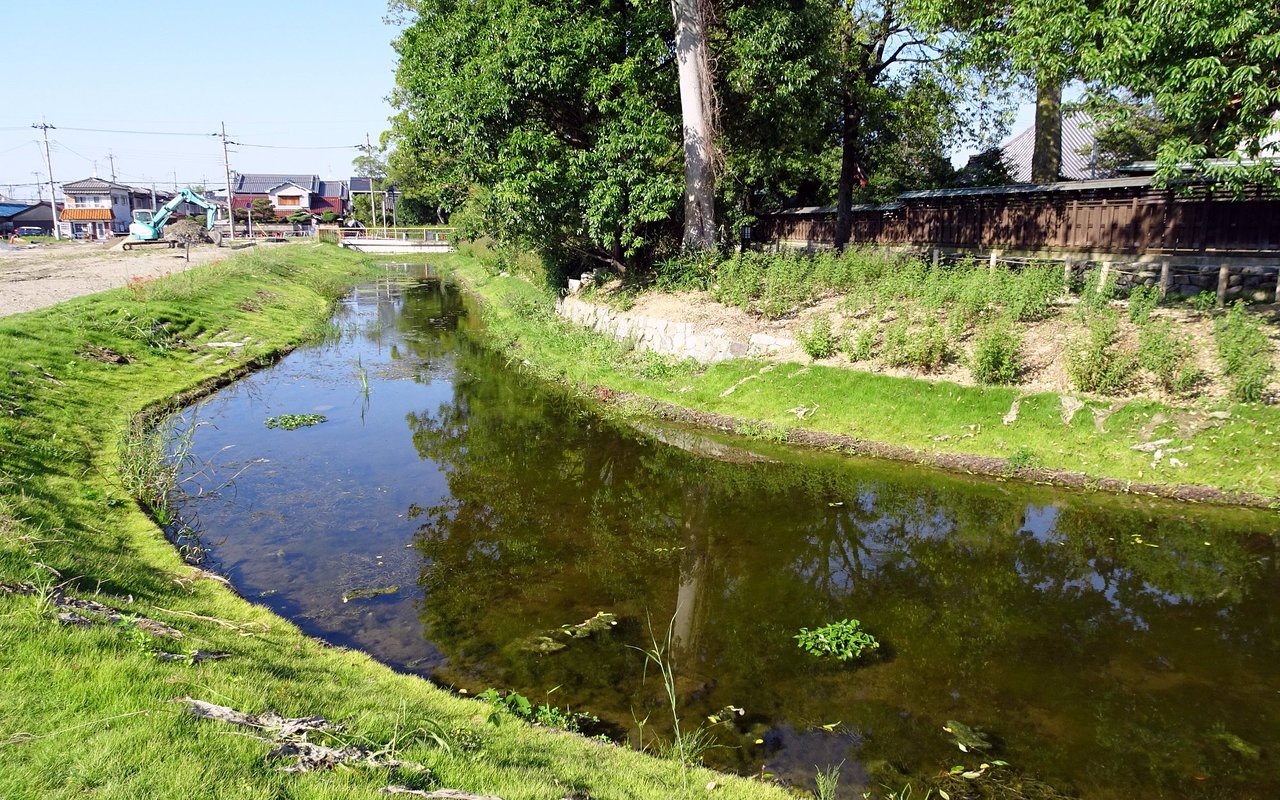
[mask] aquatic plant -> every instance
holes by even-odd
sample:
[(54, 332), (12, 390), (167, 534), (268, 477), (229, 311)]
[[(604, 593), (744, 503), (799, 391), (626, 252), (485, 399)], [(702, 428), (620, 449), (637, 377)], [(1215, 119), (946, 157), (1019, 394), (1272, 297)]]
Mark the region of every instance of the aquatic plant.
[(861, 657), (864, 652), (877, 649), (881, 646), (876, 638), (861, 629), (859, 620), (854, 619), (845, 619), (838, 622), (833, 622), (812, 631), (803, 627), (795, 637), (800, 648), (817, 657), (833, 657), (841, 661)]
[(308, 427), (327, 421), (327, 416), (316, 414), (284, 414), (267, 418), (264, 424), (270, 428), (277, 428), (287, 430), (295, 430), (301, 427)]

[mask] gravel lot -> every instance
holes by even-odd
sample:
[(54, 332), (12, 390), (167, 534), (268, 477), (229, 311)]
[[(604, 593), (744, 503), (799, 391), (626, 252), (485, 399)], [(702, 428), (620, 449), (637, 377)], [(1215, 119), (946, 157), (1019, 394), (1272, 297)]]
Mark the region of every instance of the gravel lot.
[(207, 244), (192, 247), (190, 264), (185, 260), (182, 249), (155, 248), (123, 251), (118, 243), (77, 243), (47, 244), (14, 248), (0, 244), (0, 317), (54, 305), (76, 297), (123, 286), (132, 277), (157, 277), (225, 257), (230, 252)]

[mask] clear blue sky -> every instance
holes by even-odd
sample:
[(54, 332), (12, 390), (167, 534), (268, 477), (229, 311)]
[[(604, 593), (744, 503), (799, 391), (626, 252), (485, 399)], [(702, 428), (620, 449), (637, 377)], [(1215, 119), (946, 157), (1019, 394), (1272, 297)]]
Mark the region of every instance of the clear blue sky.
[[(48, 121), (55, 181), (59, 184), (94, 175), (109, 178), (113, 153), (117, 179), (122, 183), (168, 187), (203, 182), (211, 187), (225, 185), (221, 140), (211, 135), (224, 121), (230, 139), (250, 146), (231, 147), (231, 168), (243, 172), (286, 172), (345, 178), (351, 174), (352, 145), (363, 143), (367, 134), (376, 142), (392, 111), (385, 99), (394, 85), (395, 54), (390, 46), (398, 28), (384, 23), (387, 7), (383, 0), (312, 0), (303, 4), (278, 0), (154, 3), (90, 0), (47, 0), (6, 4), (2, 14), (4, 95), (0, 106), (0, 194), (36, 198), (34, 171), (48, 182), (40, 133), (30, 125)], [(77, 131), (71, 128), (204, 134), (191, 137)]]

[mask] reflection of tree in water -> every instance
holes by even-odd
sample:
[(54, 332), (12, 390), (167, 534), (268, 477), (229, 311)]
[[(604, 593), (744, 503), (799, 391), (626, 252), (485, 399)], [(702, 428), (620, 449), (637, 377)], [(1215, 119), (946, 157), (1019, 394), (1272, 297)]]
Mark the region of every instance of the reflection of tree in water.
[[(800, 728), (839, 721), (864, 737), (853, 757), (887, 775), (899, 768), (924, 775), (955, 762), (958, 752), (939, 730), (950, 717), (991, 729), (1019, 766), (1059, 784), (1189, 788), (1197, 775), (1225, 768), (1203, 732), (1218, 720), (1249, 741), (1275, 740), (1264, 724), (1276, 712), (1276, 621), (1275, 539), (1237, 535), (1272, 518), (1133, 504), (1121, 498), (1056, 494), (889, 467), (873, 470), (806, 456), (780, 464), (734, 464), (700, 460), (672, 447), (649, 446), (576, 409), (567, 399), (503, 371), (493, 358), (463, 346), (456, 357), (462, 374), (451, 403), (408, 419), (417, 449), (448, 471), (451, 497), (419, 512), (426, 635), (450, 658), (439, 678), (473, 688), (515, 688), (536, 700), (556, 685), (565, 687), (551, 700), (596, 712), (627, 728), (653, 710), (650, 726), (662, 723), (655, 680), (640, 691), (643, 658), (625, 645), (648, 646), (648, 618), (660, 637), (674, 616), (680, 695), (689, 721), (730, 704), (747, 707), (731, 749), (711, 757), (748, 772), (769, 756), (751, 744), (760, 728), (785, 720)], [(792, 638), (797, 629), (854, 616), (885, 642), (889, 658), (855, 670), (833, 668), (798, 651)], [(562, 651), (546, 655), (521, 649), (528, 638), (601, 611), (619, 613), (622, 621), (612, 634), (574, 641)], [(1274, 780), (1255, 768), (1240, 786), (1264, 787)]]

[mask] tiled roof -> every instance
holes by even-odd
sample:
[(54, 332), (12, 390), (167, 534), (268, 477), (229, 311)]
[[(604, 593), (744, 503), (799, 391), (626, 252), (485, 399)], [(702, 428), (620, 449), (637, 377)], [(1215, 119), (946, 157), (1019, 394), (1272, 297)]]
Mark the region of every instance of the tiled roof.
[[(1081, 112), (1063, 112), (1062, 117), (1061, 156), (1060, 177), (1067, 180), (1083, 180), (1104, 176), (1091, 166), (1089, 153), (1094, 144), (1093, 122), (1091, 117)], [(1022, 183), (1031, 181), (1031, 166), (1035, 142), (1035, 128), (1034, 124), (1021, 132), (1002, 147), (1002, 152), (1011, 169), (1011, 177), (1015, 182)]]
[(317, 192), (321, 197), (335, 197), (344, 199), (348, 197), (347, 182), (330, 180), (329, 181), (321, 180)]
[(238, 174), (234, 191), (239, 194), (268, 194), (273, 189), (285, 183), (294, 183), (311, 192), (316, 192), (319, 179), (317, 175), (283, 174)]
[(61, 211), (61, 219), (65, 220), (84, 221), (109, 221), (113, 219), (113, 214), (111, 209), (107, 208), (68, 208)]
[(1075, 192), (1094, 190), (1139, 188), (1151, 185), (1152, 181), (1150, 176), (1107, 179), (1068, 181), (1044, 184), (1035, 184), (1027, 183), (1002, 186), (923, 190), (904, 192), (897, 196), (899, 200), (909, 200), (969, 196)]
[(92, 177), (61, 185), (64, 191), (78, 192), (82, 193), (87, 192), (116, 190), (131, 191), (138, 191), (128, 186), (96, 177)]

